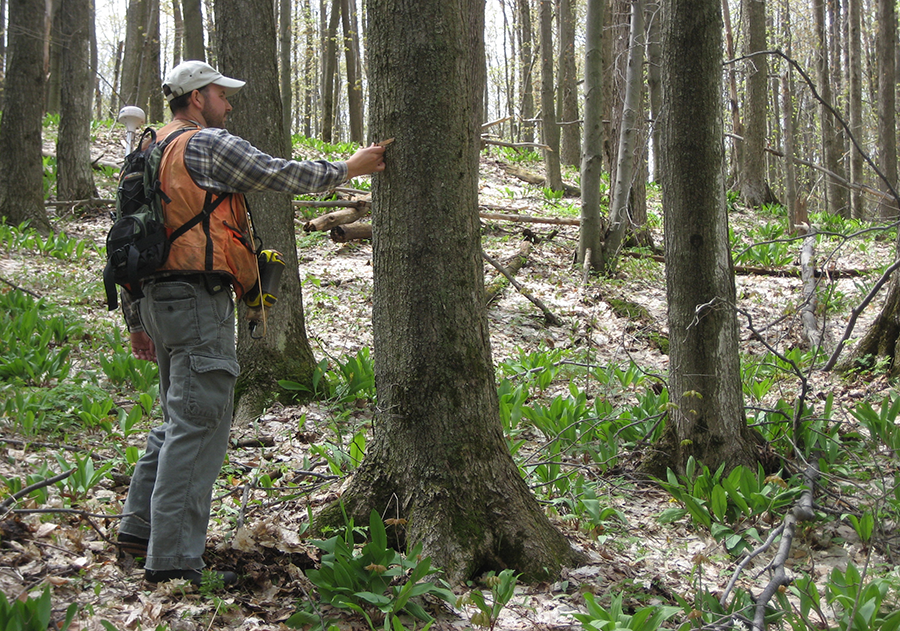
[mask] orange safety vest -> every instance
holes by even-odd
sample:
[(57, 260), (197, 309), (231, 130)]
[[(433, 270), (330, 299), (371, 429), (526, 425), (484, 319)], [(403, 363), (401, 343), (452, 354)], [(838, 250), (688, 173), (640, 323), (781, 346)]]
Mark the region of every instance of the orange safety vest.
[[(228, 194), (210, 215), (173, 242), (167, 260), (157, 272), (181, 271), (186, 272), (216, 272), (231, 277), (237, 300), (258, 281), (257, 258), (253, 251), (254, 244), (245, 199), (242, 194)], [(196, 185), (187, 170), (184, 160), (184, 152), (188, 141), (199, 129), (183, 133), (173, 140), (165, 152), (159, 170), (161, 188), (171, 201), (162, 203), (169, 235), (203, 209), (207, 198), (207, 192)], [(160, 141), (177, 129), (194, 126), (190, 121), (174, 120), (158, 132)], [(219, 196), (213, 193), (212, 199), (217, 200)]]

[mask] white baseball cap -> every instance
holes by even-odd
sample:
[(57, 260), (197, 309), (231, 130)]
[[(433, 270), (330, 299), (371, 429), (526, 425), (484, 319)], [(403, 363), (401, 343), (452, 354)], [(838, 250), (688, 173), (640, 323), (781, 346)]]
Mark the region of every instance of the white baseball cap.
[(207, 63), (197, 60), (188, 60), (177, 65), (169, 72), (163, 84), (162, 88), (167, 101), (171, 101), (176, 98), (211, 84), (215, 84), (225, 88), (225, 95), (230, 96), (236, 93), (244, 86), (245, 82), (224, 76)]

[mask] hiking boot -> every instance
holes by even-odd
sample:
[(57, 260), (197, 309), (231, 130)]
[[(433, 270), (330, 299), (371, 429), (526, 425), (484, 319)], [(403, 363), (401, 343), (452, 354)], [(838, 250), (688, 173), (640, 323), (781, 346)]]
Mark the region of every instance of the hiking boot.
[[(186, 580), (199, 587), (202, 583), (203, 575), (203, 571), (194, 569), (177, 569), (175, 570), (163, 570), (157, 571), (149, 570), (145, 570), (144, 575), (144, 580), (149, 583), (154, 584), (166, 581), (175, 580)], [(224, 587), (235, 584), (238, 579), (237, 575), (233, 572), (229, 571), (213, 571), (220, 576)]]
[(116, 545), (119, 553), (127, 554), (133, 557), (139, 557), (144, 558), (147, 556), (149, 540), (147, 539), (123, 533), (119, 533), (117, 537)]

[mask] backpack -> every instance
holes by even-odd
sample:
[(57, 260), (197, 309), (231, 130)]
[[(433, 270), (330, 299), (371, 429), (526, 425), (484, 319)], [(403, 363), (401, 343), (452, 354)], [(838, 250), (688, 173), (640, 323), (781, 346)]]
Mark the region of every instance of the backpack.
[(162, 142), (157, 142), (155, 129), (147, 127), (138, 140), (137, 148), (126, 156), (120, 175), (116, 195), (116, 208), (113, 225), (106, 236), (107, 260), (103, 275), (108, 307), (111, 312), (118, 307), (116, 284), (122, 286), (136, 298), (143, 297), (140, 281), (150, 275), (165, 263), (172, 242), (196, 225), (225, 198), (223, 194), (213, 204), (209, 195), (202, 211), (167, 236), (162, 202), (168, 203), (172, 200), (162, 191), (158, 174), (164, 151), (170, 142), (182, 133), (196, 128), (184, 128), (171, 132)]

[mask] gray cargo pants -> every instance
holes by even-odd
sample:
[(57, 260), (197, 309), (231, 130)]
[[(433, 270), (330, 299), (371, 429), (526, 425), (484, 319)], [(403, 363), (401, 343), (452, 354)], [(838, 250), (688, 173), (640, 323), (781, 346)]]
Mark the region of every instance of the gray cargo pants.
[(123, 512), (135, 514), (122, 520), (119, 532), (150, 539), (145, 568), (155, 571), (202, 568), (213, 486), (225, 458), (232, 417), (234, 385), (240, 370), (236, 359), (234, 302), (228, 285), (213, 294), (200, 275), (187, 275), (156, 280), (145, 284), (140, 313), (145, 330), (154, 341), (159, 368), (161, 402), (164, 415), (164, 423), (150, 432), (145, 453), (136, 465)]

